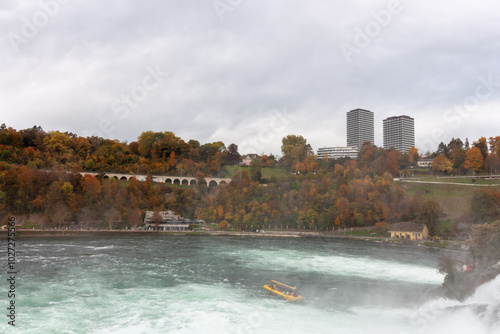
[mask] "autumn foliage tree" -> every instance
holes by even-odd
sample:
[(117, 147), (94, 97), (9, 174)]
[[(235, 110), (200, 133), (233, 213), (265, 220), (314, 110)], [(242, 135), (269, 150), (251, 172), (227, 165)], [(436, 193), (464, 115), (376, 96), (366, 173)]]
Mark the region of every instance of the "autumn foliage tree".
[(497, 137), (490, 137), (489, 140), (489, 144), (490, 152), (491, 154), (495, 154), (500, 157), (500, 136), (495, 136)]
[(474, 170), (475, 171), (479, 169), (483, 166), (484, 161), (483, 156), (480, 149), (476, 147), (472, 147), (466, 151), (466, 159), (464, 165), (465, 168)]
[(155, 231), (159, 231), (159, 224), (162, 222), (162, 218), (158, 210), (154, 210), (152, 215), (151, 218), (151, 219), (155, 225)]
[(409, 153), (408, 151), (410, 165), (415, 167), (416, 165), (417, 167), (417, 163), (420, 157), (418, 148), (413, 147), (411, 149), (410, 147)]
[(452, 162), (448, 159), (446, 158), (444, 154), (441, 154), (434, 159), (432, 165), (432, 170), (434, 171), (438, 171), (442, 172), (446, 174), (450, 174), (453, 170), (453, 166)]
[(487, 139), (484, 137), (482, 137), (473, 143), (473, 147), (477, 148), (480, 152), (484, 161), (488, 155), (488, 146)]
[(448, 145), (448, 158), (452, 161), (454, 169), (458, 169), (462, 166), (465, 161), (466, 157), (466, 152), (462, 140), (458, 138), (457, 139), (453, 138), (452, 139)]
[(380, 234), (388, 232), (390, 229), (390, 225), (386, 222), (379, 222), (375, 224), (374, 229), (375, 232)]
[(282, 139), (282, 144), (281, 149), (283, 156), (283, 165), (289, 170), (295, 170), (298, 163), (302, 163), (308, 156), (312, 154), (312, 149), (305, 138), (299, 135), (288, 135)]

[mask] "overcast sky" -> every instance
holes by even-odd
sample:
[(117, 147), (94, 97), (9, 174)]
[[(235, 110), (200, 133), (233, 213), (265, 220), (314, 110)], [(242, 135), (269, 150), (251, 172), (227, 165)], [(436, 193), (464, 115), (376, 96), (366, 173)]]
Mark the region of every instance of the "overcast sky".
[(0, 122), (19, 129), (40, 125), (46, 130), (69, 131), (83, 136), (94, 135), (131, 142), (144, 130), (171, 131), (185, 140), (195, 139), (203, 143), (217, 141), (239, 144), (240, 153), (280, 153), (281, 137), (290, 134), (299, 134), (305, 137), (315, 150), (322, 146), (346, 146), (346, 112), (357, 107), (375, 112), (375, 145), (382, 146), (382, 120), (390, 116), (409, 115), (415, 119), (416, 145), (422, 151), (435, 150), (440, 141), (448, 143), (453, 136), (472, 141), (480, 138), (500, 135), (500, 2), (492, 0), (478, 2), (434, 1), (241, 0), (143, 1), (119, 0), (98, 1), (60, 0), (21, 1), (3, 0), (0, 5)]

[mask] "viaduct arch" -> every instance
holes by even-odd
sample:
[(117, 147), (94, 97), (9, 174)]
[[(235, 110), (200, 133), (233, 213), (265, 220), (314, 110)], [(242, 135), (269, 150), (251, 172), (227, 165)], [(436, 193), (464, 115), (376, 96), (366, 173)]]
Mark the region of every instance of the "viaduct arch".
[[(183, 176), (151, 176), (153, 182), (189, 186), (193, 186), (197, 185), (198, 181), (195, 177)], [(147, 176), (148, 175), (133, 174), (111, 173), (104, 173), (104, 179), (114, 179), (122, 181), (128, 181), (134, 177), (139, 181), (145, 181)], [(229, 184), (231, 180), (230, 178), (224, 178), (206, 177), (205, 180), (207, 186), (211, 187), (215, 187), (221, 184)], [(81, 176), (87, 175), (91, 175), (96, 176), (99, 174), (95, 172), (80, 172)]]

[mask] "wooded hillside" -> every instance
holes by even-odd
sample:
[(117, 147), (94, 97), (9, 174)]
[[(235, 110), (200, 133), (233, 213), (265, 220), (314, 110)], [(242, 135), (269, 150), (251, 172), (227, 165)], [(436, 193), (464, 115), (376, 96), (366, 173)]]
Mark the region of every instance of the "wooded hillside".
[[(84, 138), (73, 134), (53, 131), (47, 133), (38, 127), (18, 131), (3, 125), (0, 131), (0, 214), (28, 214), (30, 221), (47, 227), (56, 226), (124, 228), (141, 225), (146, 210), (172, 210), (187, 218), (196, 218), (219, 224), (221, 228), (248, 230), (252, 228), (302, 228), (316, 230), (330, 230), (334, 227), (352, 227), (373, 226), (378, 222), (417, 221), (426, 223), (432, 235), (437, 221), (443, 214), (437, 201), (419, 196), (408, 196), (393, 179), (416, 163), (418, 152), (401, 153), (395, 150), (385, 150), (366, 143), (361, 150), (357, 160), (318, 161), (306, 139), (301, 136), (290, 135), (282, 139), (282, 157), (278, 159), (271, 154), (259, 156), (253, 159), (250, 167), (235, 170), (230, 184), (211, 188), (201, 184), (195, 188), (153, 183), (150, 176), (144, 183), (132, 178), (129, 182), (105, 179), (102, 174), (82, 177), (78, 172), (83, 171), (157, 174), (190, 175), (200, 180), (207, 176), (224, 174), (227, 166), (237, 165), (241, 160), (237, 145), (232, 144), (227, 147), (221, 142), (201, 144), (195, 140), (184, 141), (171, 132), (143, 132), (136, 141), (129, 143), (95, 137)], [(262, 170), (277, 167), (287, 171), (279, 177), (274, 175), (268, 179), (262, 178)], [(480, 218), (482, 208), (472, 212)]]

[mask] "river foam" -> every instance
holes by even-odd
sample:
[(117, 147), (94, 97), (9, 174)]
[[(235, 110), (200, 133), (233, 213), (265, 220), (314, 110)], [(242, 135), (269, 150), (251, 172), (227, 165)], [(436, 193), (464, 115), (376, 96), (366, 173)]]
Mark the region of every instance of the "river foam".
[(239, 257), (246, 263), (257, 270), (263, 270), (267, 268), (275, 269), (279, 271), (298, 272), (312, 272), (329, 275), (367, 278), (378, 280), (394, 281), (394, 280), (418, 283), (435, 284), (441, 284), (443, 281), (443, 276), (437, 272), (436, 268), (420, 265), (410, 264), (401, 262), (396, 259), (387, 260), (383, 260), (366, 256), (352, 256), (338, 255), (312, 254), (302, 251), (290, 250), (278, 252), (271, 252), (264, 250), (248, 250), (248, 251), (228, 255)]

